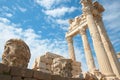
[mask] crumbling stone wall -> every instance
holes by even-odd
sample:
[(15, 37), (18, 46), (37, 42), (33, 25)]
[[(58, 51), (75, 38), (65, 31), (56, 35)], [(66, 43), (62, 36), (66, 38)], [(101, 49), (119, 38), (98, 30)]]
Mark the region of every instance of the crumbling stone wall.
[(52, 74), (51, 66), (54, 59), (59, 57), (60, 58), (64, 58), (61, 56), (53, 53), (47, 52), (46, 51), (45, 55), (40, 56), (36, 58), (34, 64), (33, 63), (33, 68), (34, 70), (41, 71), (47, 73), (51, 73)]
[(42, 71), (37, 71), (30, 69), (23, 68), (17, 67), (10, 66), (12, 67), (2, 64), (1, 62), (0, 65), (0, 80), (83, 80), (79, 78), (73, 78), (61, 77), (57, 75), (53, 75), (46, 73), (40, 72)]
[(37, 58), (35, 60), (33, 67), (34, 70), (41, 71), (47, 73), (54, 74), (55, 75), (59, 75), (63, 77), (70, 77), (74, 78), (79, 77), (79, 76), (81, 73), (82, 72), (81, 67), (81, 63), (76, 61), (72, 61), (71, 59), (67, 59), (62, 56), (52, 53), (48, 52), (46, 52), (45, 55), (40, 56)]

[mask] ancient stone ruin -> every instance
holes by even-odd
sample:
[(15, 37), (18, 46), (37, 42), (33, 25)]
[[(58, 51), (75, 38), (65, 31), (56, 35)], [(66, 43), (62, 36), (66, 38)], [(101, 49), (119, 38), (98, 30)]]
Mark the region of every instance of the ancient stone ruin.
[(72, 61), (71, 59), (67, 59), (62, 56), (52, 53), (48, 52), (46, 52), (45, 55), (43, 55), (37, 58), (36, 59), (34, 64), (33, 67), (34, 70), (41, 71), (47, 73), (54, 74), (55, 75), (59, 75), (63, 77), (72, 77), (75, 78), (80, 76), (78, 75), (82, 72), (81, 67), (81, 63), (76, 61)]
[(2, 63), (8, 65), (9, 66), (13, 66), (27, 68), (30, 58), (31, 55), (30, 52), (29, 48), (25, 42), (20, 39), (11, 39), (7, 41), (4, 47), (4, 51), (2, 57)]
[[(102, 76), (101, 74), (98, 76), (101, 76), (108, 80), (116, 80), (116, 78), (119, 78), (120, 80), (120, 64), (118, 60), (115, 52), (111, 42), (106, 32), (102, 18), (102, 11), (103, 13), (105, 9), (103, 7), (98, 1), (92, 2), (92, 0), (81, 0), (82, 7), (82, 11), (83, 13), (79, 16), (75, 17), (74, 19), (70, 19), (69, 22), (70, 26), (68, 32), (66, 34), (66, 39), (68, 43), (68, 47), (70, 56), (70, 60), (71, 59), (75, 61), (75, 54), (74, 50), (73, 41), (72, 39), (75, 35), (80, 34), (83, 42), (83, 45), (86, 59), (88, 68), (90, 73), (94, 74), (94, 75), (98, 73), (102, 73)], [(99, 66), (99, 71), (96, 72), (96, 68), (92, 54), (92, 53), (87, 37), (86, 31), (87, 29), (89, 30), (92, 40), (94, 49), (96, 54)]]
[[(4, 50), (2, 57), (2, 63), (0, 63), (0, 80), (120, 80), (120, 63), (119, 61), (120, 57), (120, 53), (117, 55), (107, 34), (104, 25), (102, 18), (102, 12), (104, 12), (104, 8), (98, 1), (92, 2), (92, 0), (81, 0), (82, 7), (82, 11), (83, 13), (81, 15), (69, 20), (69, 22), (70, 26), (68, 31), (65, 36), (68, 43), (68, 47), (70, 59), (67, 59), (62, 56), (49, 52), (47, 52), (43, 55), (35, 59), (35, 63), (33, 65), (33, 69), (27, 69), (28, 64), (31, 56), (29, 48), (25, 42), (19, 39), (11, 39), (6, 42)], [(88, 72), (82, 72), (81, 67), (82, 63), (76, 61), (75, 53), (73, 43), (73, 37), (78, 34), (80, 34), (82, 38), (85, 55), (86, 60), (88, 68)], [(92, 39), (93, 45), (97, 58), (99, 66), (98, 70), (97, 68), (96, 68), (92, 53), (87, 36), (86, 32), (87, 28), (89, 31)]]

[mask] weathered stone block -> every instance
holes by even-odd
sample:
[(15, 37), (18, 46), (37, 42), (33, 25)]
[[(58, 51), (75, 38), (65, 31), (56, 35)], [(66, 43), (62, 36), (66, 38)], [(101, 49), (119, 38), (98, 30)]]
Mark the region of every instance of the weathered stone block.
[(25, 77), (32, 77), (33, 75), (33, 70), (27, 69), (23, 69), (23, 71), (21, 72), (23, 72), (22, 76)]
[(61, 77), (61, 80), (69, 80), (69, 78), (65, 77)]
[(40, 79), (44, 79), (45, 75), (44, 76), (43, 72), (38, 71), (34, 71), (33, 78)]
[(50, 64), (51, 65), (53, 61), (54, 60), (50, 59), (46, 58), (45, 62), (47, 63), (45, 64)]
[(75, 78), (72, 80), (82, 80), (79, 78)]
[(0, 75), (0, 80), (11, 80), (11, 76), (9, 75)]
[(12, 77), (12, 80), (22, 80), (22, 78), (20, 77)]
[(46, 69), (49, 70), (51, 70), (51, 65), (47, 64), (49, 65), (46, 65)]
[(39, 64), (39, 68), (42, 69), (46, 69), (46, 64), (44, 62), (40, 62)]
[(22, 68), (15, 67), (11, 67), (10, 75), (11, 74), (13, 76), (22, 76)]
[(47, 73), (44, 73), (44, 80), (51, 80), (51, 75)]
[(74, 80), (74, 78), (70, 78), (67, 80)]
[(33, 75), (33, 71), (29, 69), (18, 68), (16, 67), (12, 67), (11, 70), (10, 74), (14, 76), (18, 76), (27, 77), (32, 77)]
[(1, 63), (0, 64), (0, 74), (9, 74), (10, 68), (9, 66), (8, 68), (8, 66)]
[(67, 80), (82, 80), (84, 79), (76, 78), (70, 78)]
[(51, 80), (62, 80), (60, 76), (58, 75), (52, 75), (51, 78)]
[(36, 80), (38, 79), (28, 78), (24, 78), (24, 80)]
[(79, 66), (80, 68), (81, 64), (81, 63), (76, 61), (72, 61), (74, 62), (70, 63), (74, 66)]
[(43, 69), (38, 70), (44, 73), (49, 73), (50, 75), (51, 71)]

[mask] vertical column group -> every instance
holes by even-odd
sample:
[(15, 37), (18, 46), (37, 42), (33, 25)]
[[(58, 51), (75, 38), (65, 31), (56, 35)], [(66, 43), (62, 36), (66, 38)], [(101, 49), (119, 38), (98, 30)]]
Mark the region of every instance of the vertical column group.
[[(85, 15), (88, 27), (88, 28), (90, 32), (91, 38), (92, 36), (93, 45), (98, 61), (100, 72), (102, 72), (105, 76), (106, 77), (113, 77), (114, 79), (115, 75), (119, 78), (120, 78), (120, 64), (115, 53), (114, 49), (106, 32), (104, 25), (102, 21), (101, 12), (98, 11), (99, 12), (93, 15), (93, 10), (95, 10), (97, 11), (97, 7), (96, 9), (93, 8), (92, 0), (81, 0), (82, 6), (83, 6), (82, 11), (83, 9), (83, 14)], [(80, 29), (79, 32), (82, 38), (84, 49), (85, 54), (88, 67), (90, 72), (93, 72), (95, 69), (94, 58), (93, 60), (92, 54), (89, 43), (87, 37), (86, 32), (86, 28), (82, 28), (84, 29)], [(68, 45), (68, 46), (70, 57), (72, 60), (76, 60), (75, 58), (75, 54), (73, 44), (72, 37), (67, 37)]]
[(81, 2), (83, 6), (83, 12), (86, 16), (88, 26), (89, 32), (90, 30), (90, 34), (91, 36), (93, 41), (93, 45), (95, 50), (99, 65), (100, 71), (105, 74), (106, 77), (109, 77), (114, 76), (113, 70), (112, 69), (107, 55), (102, 42), (99, 32), (95, 23), (93, 15), (91, 9), (92, 11), (92, 0), (81, 0)]
[(84, 27), (82, 30), (81, 28), (79, 32), (82, 38), (84, 50), (87, 64), (88, 68), (91, 73), (93, 73), (95, 69), (95, 65), (94, 60), (92, 55), (92, 51), (91, 51), (90, 47), (86, 33), (86, 29)]
[(106, 32), (102, 19), (101, 15), (100, 15), (95, 18), (95, 19), (97, 27), (101, 37), (102, 41), (103, 44), (108, 57), (111, 64), (111, 66), (113, 70), (113, 72), (117, 75), (115, 76), (120, 77), (120, 65), (119, 60), (118, 60), (113, 47), (111, 42), (110, 41), (110, 40)]

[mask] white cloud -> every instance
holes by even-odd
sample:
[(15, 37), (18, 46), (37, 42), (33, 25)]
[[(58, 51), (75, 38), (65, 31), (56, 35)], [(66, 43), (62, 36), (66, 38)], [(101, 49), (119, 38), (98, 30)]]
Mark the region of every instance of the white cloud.
[(48, 10), (44, 11), (45, 14), (53, 17), (59, 17), (63, 16), (67, 13), (70, 13), (76, 10), (78, 8), (73, 7), (67, 8), (69, 7), (60, 7), (62, 8), (51, 9), (53, 10)]
[(28, 9), (18, 6), (18, 9), (22, 12), (26, 12), (27, 10)]
[[(37, 3), (43, 7), (45, 7), (47, 9), (51, 8), (51, 7), (55, 2), (55, 0), (35, 0), (36, 2)], [(59, 0), (57, 0), (57, 1), (58, 1)]]
[[(115, 20), (116, 18), (120, 17), (120, 10), (119, 12), (120, 8), (119, 3), (115, 1), (116, 2), (114, 2), (111, 4), (106, 4), (104, 5), (105, 9), (104, 20), (109, 21)], [(109, 7), (108, 8), (108, 6), (109, 6)]]
[(6, 18), (4, 18), (0, 17), (0, 22), (7, 23), (11, 22)]
[(13, 15), (10, 13), (9, 13), (4, 14), (8, 17), (12, 17)]
[(64, 20), (65, 19), (58, 19), (55, 21), (59, 24), (66, 25), (68, 25), (68, 19)]
[(46, 9), (50, 9), (56, 5), (61, 3), (62, 2), (68, 2), (70, 0), (63, 0), (65, 1), (61, 0), (35, 0), (35, 2)]
[(7, 11), (11, 10), (6, 6), (2, 6), (2, 9)]
[(56, 21), (58, 25), (59, 23), (59, 27), (63, 30), (67, 31), (68, 29), (69, 24), (68, 23), (68, 19), (57, 19)]

